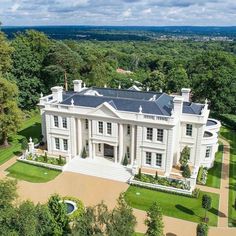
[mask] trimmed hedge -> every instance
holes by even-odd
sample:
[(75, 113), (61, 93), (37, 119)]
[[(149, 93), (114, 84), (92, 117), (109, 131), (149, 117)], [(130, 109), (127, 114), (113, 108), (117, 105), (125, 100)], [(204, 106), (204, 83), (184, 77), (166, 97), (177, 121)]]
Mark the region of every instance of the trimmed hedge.
[(212, 113), (211, 115), (216, 118), (223, 122), (224, 124), (232, 129), (236, 130), (236, 115), (230, 114), (220, 114)]

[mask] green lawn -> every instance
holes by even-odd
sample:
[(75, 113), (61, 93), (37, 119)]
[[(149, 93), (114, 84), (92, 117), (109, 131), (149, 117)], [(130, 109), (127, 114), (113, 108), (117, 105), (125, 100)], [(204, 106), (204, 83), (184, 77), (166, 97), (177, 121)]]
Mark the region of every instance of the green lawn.
[(222, 143), (220, 143), (218, 151), (216, 154), (213, 168), (211, 168), (208, 172), (207, 181), (206, 186), (217, 188), (220, 188), (221, 180), (222, 161), (223, 151), (223, 147)]
[(40, 139), (41, 129), (41, 123), (40, 125), (41, 120), (39, 119), (41, 119), (39, 114), (32, 116), (31, 118), (23, 122), (23, 124), (20, 130), (17, 135), (12, 136), (10, 139), (10, 146), (6, 148), (0, 148), (0, 165), (7, 161), (8, 160), (13, 156), (18, 154), (21, 150), (21, 146), (20, 142), (24, 136), (25, 137), (28, 139), (30, 138), (28, 137), (36, 138)]
[(143, 236), (145, 234), (136, 232), (132, 235), (135, 236)]
[[(202, 217), (204, 217), (205, 211), (201, 208), (201, 203), (202, 195), (206, 192), (201, 192), (198, 199), (177, 195), (147, 189), (134, 186), (130, 186), (125, 194), (125, 198), (128, 204), (134, 208), (142, 210), (147, 211), (154, 201), (158, 202), (162, 208), (163, 214), (169, 216), (186, 220), (196, 222), (200, 222)], [(219, 201), (219, 195), (212, 193), (208, 193), (212, 198), (212, 209), (208, 213), (209, 221), (209, 225), (213, 226), (217, 226), (217, 220)]]
[(58, 176), (61, 172), (56, 170), (52, 170), (47, 168), (36, 166), (30, 164), (19, 162), (17, 162), (8, 168), (6, 171), (10, 172), (9, 173), (7, 176), (22, 180), (29, 181), (27, 182), (40, 183), (47, 182), (53, 179)]
[(230, 144), (231, 148), (230, 149), (230, 170), (229, 189), (229, 205), (228, 209), (229, 213), (229, 226), (231, 226), (236, 227), (236, 211), (234, 208), (234, 203), (236, 196), (236, 131), (234, 131), (224, 127), (222, 127), (220, 133), (220, 134), (223, 138), (227, 139)]

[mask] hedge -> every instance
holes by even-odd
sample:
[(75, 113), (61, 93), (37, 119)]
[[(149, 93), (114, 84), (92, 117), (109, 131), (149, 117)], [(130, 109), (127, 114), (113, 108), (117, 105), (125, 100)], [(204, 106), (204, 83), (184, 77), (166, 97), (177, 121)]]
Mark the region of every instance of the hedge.
[(230, 114), (221, 114), (211, 113), (211, 115), (217, 119), (219, 119), (224, 124), (232, 129), (236, 130), (236, 115)]

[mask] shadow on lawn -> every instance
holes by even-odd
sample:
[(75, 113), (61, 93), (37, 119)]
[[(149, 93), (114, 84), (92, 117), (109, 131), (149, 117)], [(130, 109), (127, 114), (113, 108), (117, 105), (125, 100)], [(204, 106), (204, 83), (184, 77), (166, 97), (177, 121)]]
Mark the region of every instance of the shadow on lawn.
[(221, 217), (226, 217), (226, 215), (222, 212), (221, 212), (214, 208), (212, 208), (208, 211), (215, 215), (217, 215)]
[(38, 123), (35, 123), (31, 126), (22, 130), (18, 133), (19, 135), (24, 136), (28, 139), (31, 137), (32, 138), (36, 138), (40, 139), (41, 131), (41, 124), (37, 122)]
[(176, 208), (181, 211), (189, 215), (195, 215), (193, 211), (190, 209), (183, 206), (179, 204), (175, 205)]

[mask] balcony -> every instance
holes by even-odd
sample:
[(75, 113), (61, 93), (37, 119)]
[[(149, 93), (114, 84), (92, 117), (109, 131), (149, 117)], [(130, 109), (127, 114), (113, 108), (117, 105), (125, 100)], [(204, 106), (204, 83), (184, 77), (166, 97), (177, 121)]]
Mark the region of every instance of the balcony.
[(207, 120), (206, 129), (208, 131), (215, 132), (219, 132), (221, 125), (221, 123), (217, 120), (210, 118)]

